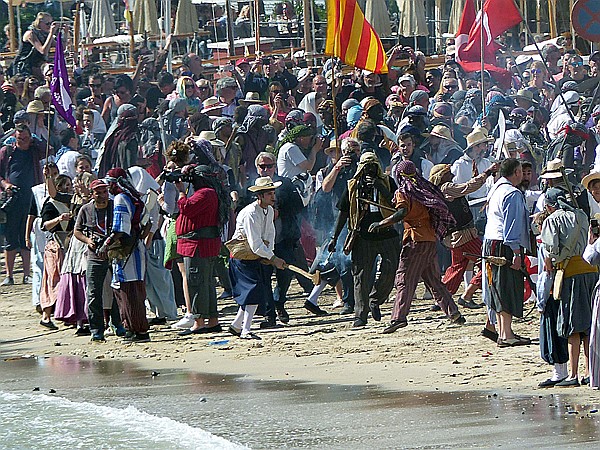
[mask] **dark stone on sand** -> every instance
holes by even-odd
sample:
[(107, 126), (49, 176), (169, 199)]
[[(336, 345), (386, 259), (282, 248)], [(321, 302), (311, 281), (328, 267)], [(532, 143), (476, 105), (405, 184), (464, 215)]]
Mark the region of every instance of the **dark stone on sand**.
[(495, 393), (493, 395), (494, 398), (498, 397), (498, 395), (499, 394)]
[(56, 342), (55, 341), (54, 346), (58, 346), (56, 347), (61, 346), (62, 346), (61, 342)]
[(40, 388), (38, 387), (34, 387), (33, 390), (35, 392), (40, 391)]
[(579, 412), (574, 410), (570, 410), (569, 409), (568, 414), (579, 414)]
[(50, 388), (49, 393), (52, 394), (56, 393), (56, 390), (55, 389), (51, 389)]
[(200, 400), (199, 401), (203, 403), (208, 401), (207, 400), (206, 398), (200, 398)]
[(159, 375), (159, 372), (156, 371), (152, 371), (151, 374), (152, 377), (155, 377)]
[(589, 411), (589, 412), (593, 414), (593, 413), (597, 413), (598, 411), (598, 409), (593, 409)]

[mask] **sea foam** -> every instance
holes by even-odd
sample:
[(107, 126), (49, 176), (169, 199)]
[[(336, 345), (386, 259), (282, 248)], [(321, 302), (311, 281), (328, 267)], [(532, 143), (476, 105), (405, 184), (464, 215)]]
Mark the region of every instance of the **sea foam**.
[(206, 431), (172, 419), (147, 413), (132, 406), (117, 408), (86, 402), (73, 401), (59, 396), (52, 396), (40, 393), (11, 393), (0, 391), (0, 449), (27, 448), (31, 449), (74, 448), (91, 448), (114, 449), (124, 448), (181, 449), (211, 449), (234, 450), (247, 448)]

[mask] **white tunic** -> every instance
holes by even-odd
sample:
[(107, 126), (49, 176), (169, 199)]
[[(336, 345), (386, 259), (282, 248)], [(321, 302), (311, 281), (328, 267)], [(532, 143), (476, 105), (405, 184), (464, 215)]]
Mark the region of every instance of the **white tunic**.
[(232, 237), (234, 239), (247, 239), (252, 252), (261, 257), (271, 259), (274, 255), (273, 251), (275, 243), (274, 209), (269, 205), (266, 210), (259, 205), (257, 200), (241, 210), (238, 215), (236, 221), (236, 229)]

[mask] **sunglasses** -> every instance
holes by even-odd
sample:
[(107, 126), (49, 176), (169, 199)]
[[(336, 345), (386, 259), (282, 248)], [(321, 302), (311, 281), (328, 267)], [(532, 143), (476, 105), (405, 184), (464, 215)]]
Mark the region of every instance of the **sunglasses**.
[(274, 163), (269, 163), (271, 164), (259, 164), (258, 166), (259, 168), (264, 170), (266, 169), (270, 169), (276, 166), (275, 165)]
[(102, 86), (102, 84), (89, 84), (89, 87), (94, 88), (101, 88)]
[(275, 94), (279, 94), (283, 91), (279, 90), (272, 90), (271, 93)]
[(52, 22), (44, 21), (42, 22), (40, 22), (48, 26), (49, 26), (53, 23)]
[(579, 67), (583, 66), (583, 62), (581, 61), (574, 61), (576, 62), (572, 62), (569, 64), (573, 67)]
[(537, 75), (542, 74), (542, 70), (540, 69), (530, 69), (530, 73), (533, 74)]
[(458, 85), (447, 85), (443, 87), (446, 89), (457, 89), (458, 87)]
[(206, 91), (210, 89), (209, 88), (208, 86), (205, 86), (197, 88), (202, 91)]
[(196, 86), (193, 85), (185, 85), (185, 89), (192, 89)]

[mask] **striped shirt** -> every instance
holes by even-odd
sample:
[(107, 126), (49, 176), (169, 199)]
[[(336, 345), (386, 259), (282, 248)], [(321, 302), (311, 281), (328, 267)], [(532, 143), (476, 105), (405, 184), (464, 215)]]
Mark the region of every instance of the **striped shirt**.
[[(113, 273), (112, 286), (119, 290), (119, 283), (124, 282), (139, 281), (143, 281), (146, 270), (146, 249), (142, 241), (138, 240), (137, 244), (132, 253), (126, 260), (113, 260)], [(134, 203), (128, 195), (121, 193), (114, 197), (113, 222), (113, 226), (112, 231), (118, 233), (132, 234), (132, 225), (131, 221), (135, 211)]]

